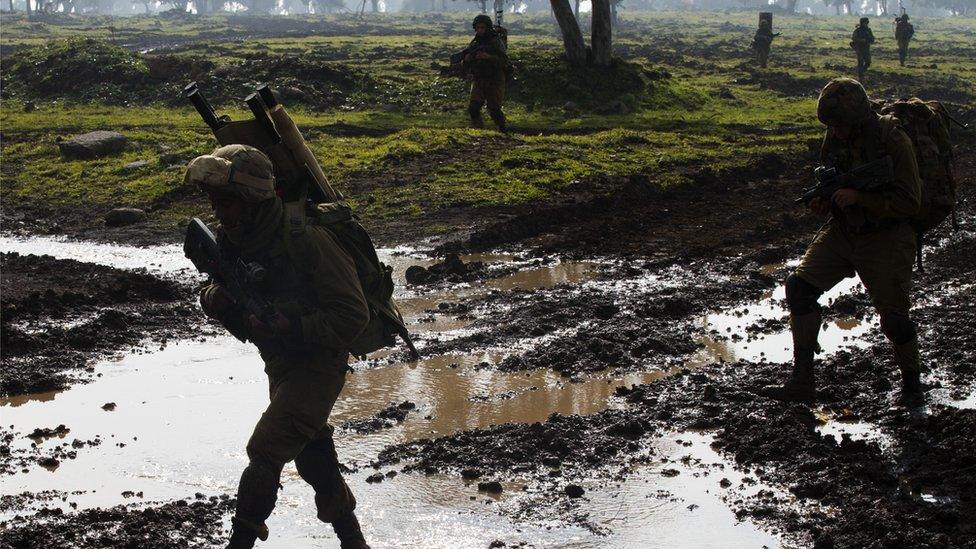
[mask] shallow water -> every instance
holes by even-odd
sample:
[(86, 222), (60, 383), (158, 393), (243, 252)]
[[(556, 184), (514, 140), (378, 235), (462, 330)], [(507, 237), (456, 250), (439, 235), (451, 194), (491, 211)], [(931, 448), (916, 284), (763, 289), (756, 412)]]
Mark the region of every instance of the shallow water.
[[(430, 356), (415, 364), (359, 364), (349, 377), (331, 423), (369, 417), (390, 404), (409, 400), (418, 406), (403, 423), (370, 435), (341, 431), (336, 436), (341, 461), (359, 470), (347, 476), (358, 499), (365, 531), (376, 547), (428, 546), (445, 547), (483, 547), (495, 539), (564, 547), (719, 547), (778, 546), (778, 540), (750, 523), (740, 523), (721, 501), (717, 481), (692, 472), (668, 479), (651, 467), (636, 471), (633, 479), (616, 487), (588, 489), (586, 509), (595, 525), (612, 531), (608, 538), (565, 524), (513, 524), (494, 507), (515, 504), (520, 496), (516, 489), (491, 498), (453, 477), (402, 474), (378, 484), (366, 484), (365, 478), (375, 472), (368, 464), (389, 444), (503, 423), (543, 421), (551, 414), (591, 414), (622, 403), (613, 397), (616, 386), (648, 383), (669, 373), (654, 371), (626, 375), (600, 374), (573, 383), (548, 370), (506, 373), (476, 365), (503, 359), (508, 349), (489, 349), (469, 354)], [(35, 465), (26, 472), (0, 479), (5, 494), (51, 490), (83, 492), (67, 499), (85, 508), (140, 500), (121, 496), (123, 491), (142, 492), (145, 501), (234, 492), (240, 471), (247, 460), (242, 447), (266, 402), (266, 380), (254, 349), (227, 336), (197, 341), (183, 341), (162, 349), (128, 354), (121, 359), (97, 364), (98, 380), (63, 391), (0, 400), (0, 421), (21, 433), (65, 423), (72, 431), (63, 439), (53, 438), (38, 443), (47, 454), (56, 445), (101, 437), (101, 446), (80, 448), (77, 457), (49, 470)], [(523, 268), (515, 274), (488, 281), (428, 292), (402, 286), (402, 272), (411, 264), (429, 265), (433, 261), (409, 249), (380, 251), (384, 259), (395, 267), (401, 308), (413, 331), (447, 335), (465, 330), (468, 321), (434, 313), (432, 321), (416, 323), (441, 301), (474, 298), (499, 289), (549, 287), (560, 283), (622, 286), (659, 283), (655, 277), (605, 283), (594, 281), (601, 262), (559, 262)], [(0, 237), (0, 249), (96, 262), (124, 268), (147, 267), (157, 272), (178, 274), (189, 266), (178, 246), (151, 249), (109, 246), (49, 239), (20, 240)], [(289, 465), (283, 480), (284, 490), (269, 525), (274, 536), (262, 547), (335, 546), (333, 535), (315, 520), (310, 491)], [(702, 337), (702, 348), (685, 363), (685, 367), (758, 356), (778, 361), (775, 345), (789, 346), (773, 336), (749, 342)], [(744, 313), (734, 311), (702, 317), (701, 324), (720, 333), (735, 333), (758, 319), (783, 316), (775, 291)], [(722, 458), (707, 446), (711, 437), (701, 435), (691, 447), (656, 439), (659, 454), (676, 458), (688, 454), (716, 464)], [(517, 256), (467, 256), (466, 261), (519, 262)], [(30, 447), (31, 439), (17, 439), (15, 448)], [(833, 332), (828, 328), (824, 346), (830, 351)], [(114, 412), (101, 409), (108, 401), (117, 404)]]

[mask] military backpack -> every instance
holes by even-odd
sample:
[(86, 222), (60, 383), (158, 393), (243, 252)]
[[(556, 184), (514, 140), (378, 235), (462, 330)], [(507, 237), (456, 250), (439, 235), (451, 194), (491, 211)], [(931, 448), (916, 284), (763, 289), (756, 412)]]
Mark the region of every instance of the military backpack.
[(910, 222), (919, 237), (918, 263), (921, 271), (921, 246), (924, 234), (937, 227), (947, 218), (952, 216), (954, 227), (957, 185), (952, 172), (953, 154), (949, 130), (952, 119), (944, 105), (937, 101), (925, 101), (913, 98), (876, 104), (875, 109), (882, 115), (882, 120), (892, 120), (907, 134), (913, 145), (922, 186), (921, 208)]

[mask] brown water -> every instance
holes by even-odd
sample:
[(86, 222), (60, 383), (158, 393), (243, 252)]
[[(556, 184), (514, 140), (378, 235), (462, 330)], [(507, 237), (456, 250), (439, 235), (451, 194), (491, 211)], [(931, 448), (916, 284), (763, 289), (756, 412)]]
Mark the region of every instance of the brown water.
[[(551, 371), (504, 373), (475, 365), (502, 360), (509, 349), (486, 349), (469, 354), (430, 356), (415, 364), (360, 365), (348, 379), (332, 423), (368, 417), (391, 403), (412, 400), (419, 408), (403, 424), (369, 435), (342, 432), (336, 437), (340, 458), (363, 469), (349, 475), (366, 533), (375, 547), (485, 547), (494, 539), (529, 542), (541, 547), (753, 547), (779, 545), (777, 538), (735, 518), (722, 501), (717, 479), (686, 468), (675, 478), (660, 476), (657, 465), (638, 469), (630, 481), (607, 488), (586, 486), (591, 520), (612, 533), (599, 537), (585, 529), (557, 524), (513, 524), (495, 508), (515, 505), (522, 495), (512, 490), (490, 499), (455, 478), (405, 474), (378, 484), (366, 484), (370, 462), (386, 445), (502, 423), (542, 421), (551, 414), (590, 414), (621, 404), (613, 396), (616, 386), (651, 382), (669, 372), (653, 371), (622, 376), (602, 373), (573, 384)], [(65, 461), (53, 471), (39, 467), (0, 480), (3, 494), (46, 490), (81, 491), (67, 499), (83, 508), (134, 501), (121, 496), (123, 491), (143, 492), (146, 501), (233, 492), (246, 459), (242, 448), (267, 400), (261, 361), (252, 348), (227, 336), (198, 341), (184, 341), (150, 353), (135, 353), (96, 366), (100, 379), (68, 390), (0, 400), (0, 422), (22, 433), (63, 423), (72, 430), (66, 438), (41, 441), (41, 449), (73, 440), (103, 439), (101, 447), (79, 449), (77, 459)], [(433, 331), (443, 336), (467, 331), (469, 322), (435, 313), (433, 322), (416, 323), (441, 301), (473, 298), (498, 289), (548, 287), (559, 283), (586, 284), (611, 292), (638, 285), (668, 283), (655, 277), (608, 283), (594, 280), (600, 261), (558, 263), (525, 269), (505, 278), (430, 293), (400, 288), (400, 304), (413, 332)], [(66, 242), (53, 239), (18, 240), (0, 237), (0, 249), (53, 255), (128, 267), (146, 266), (160, 272), (180, 274), (188, 267), (178, 247), (143, 249)], [(269, 523), (273, 538), (261, 547), (334, 547), (332, 535), (315, 520), (310, 491), (288, 466), (278, 507)], [(752, 341), (701, 339), (702, 349), (686, 363), (687, 367), (740, 357), (779, 360), (788, 344), (783, 333)], [(707, 463), (723, 464), (725, 476), (743, 475), (708, 447), (710, 436), (681, 433), (653, 441), (659, 454), (677, 459), (688, 453)], [(783, 316), (774, 292), (744, 314), (735, 310), (701, 318), (706, 329), (738, 331), (758, 318)], [(401, 279), (406, 266), (431, 262), (407, 249), (383, 253)], [(844, 326), (830, 326), (822, 339), (828, 351), (843, 344)], [(503, 254), (465, 258), (493, 262), (517, 262), (521, 259)], [(25, 448), (33, 442), (25, 437), (14, 444)], [(109, 401), (117, 404), (114, 412), (101, 409)], [(690, 448), (674, 440), (695, 438)], [(518, 346), (527, 347), (538, 343), (529, 339)]]

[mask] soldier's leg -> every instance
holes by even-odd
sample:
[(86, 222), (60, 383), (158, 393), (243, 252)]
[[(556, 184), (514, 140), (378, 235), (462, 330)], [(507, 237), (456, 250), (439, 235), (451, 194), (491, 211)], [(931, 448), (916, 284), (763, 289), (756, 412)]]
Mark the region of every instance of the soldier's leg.
[(858, 252), (856, 268), (880, 317), (881, 331), (892, 344), (896, 363), (901, 371), (903, 383), (902, 392), (907, 397), (921, 395), (919, 345), (916, 327), (909, 315), (910, 307), (910, 296), (916, 241), (914, 232), (907, 224), (884, 232), (877, 236), (877, 242), (868, 242)]
[(309, 443), (295, 459), (296, 467), (300, 476), (315, 489), (315, 501), (318, 518), (324, 522), (331, 523), (344, 548), (368, 548), (355, 513), (356, 500), (341, 474), (333, 437), (333, 429), (327, 425), (317, 434), (315, 439)]
[(248, 464), (240, 479), (232, 533), (229, 549), (252, 548), (256, 538), (267, 539), (268, 533), (264, 523), (275, 506), (281, 471), (284, 465), (298, 456), (304, 448), (327, 423), (328, 417), (344, 382), (345, 371), (336, 365), (327, 368), (297, 364), (272, 374), (274, 378), (271, 402), (259, 421), (247, 445)]
[(802, 259), (796, 271), (787, 278), (785, 285), (787, 306), (790, 312), (790, 324), (793, 340), (793, 363), (791, 376), (784, 385), (763, 387), (762, 392), (767, 396), (780, 400), (803, 402), (811, 402), (815, 399), (814, 358), (818, 348), (817, 340), (821, 323), (821, 314), (818, 300), (822, 293), (835, 285), (844, 278), (855, 275), (849, 258), (850, 244), (840, 231), (829, 228), (817, 235)]
[(484, 128), (484, 122), (481, 111), (485, 103), (485, 86), (484, 82), (475, 79), (472, 84), (468, 108), (468, 112), (471, 122), (472, 127), (479, 128)]
[(502, 110), (502, 105), (504, 100), (505, 88), (505, 82), (503, 81), (492, 82), (485, 87), (488, 111), (491, 118), (501, 132), (507, 132), (505, 115)]
[(759, 56), (760, 66), (763, 68), (767, 68), (769, 53), (769, 49), (763, 48), (759, 48)]

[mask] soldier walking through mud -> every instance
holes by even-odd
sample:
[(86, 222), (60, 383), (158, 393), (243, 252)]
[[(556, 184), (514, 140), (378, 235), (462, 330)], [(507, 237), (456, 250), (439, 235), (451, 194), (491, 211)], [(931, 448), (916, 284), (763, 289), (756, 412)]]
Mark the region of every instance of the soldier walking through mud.
[(476, 35), (467, 48), (463, 61), (464, 68), (472, 78), (472, 82), (468, 110), (472, 126), (476, 128), (484, 128), (484, 121), (481, 112), (486, 103), (489, 115), (500, 131), (507, 132), (505, 115), (502, 110), (506, 85), (507, 47), (502, 39), (494, 29), (493, 22), (489, 16), (481, 14), (474, 18), (472, 25)]
[(921, 184), (915, 153), (910, 138), (899, 128), (895, 119), (875, 113), (864, 89), (858, 81), (840, 77), (828, 83), (820, 94), (817, 110), (818, 119), (828, 127), (821, 149), (821, 162), (844, 173), (880, 160), (889, 167), (874, 190), (839, 189), (829, 199), (815, 198), (808, 205), (815, 214), (832, 214), (812, 242), (796, 270), (785, 282), (786, 300), (790, 314), (794, 358), (792, 375), (783, 386), (765, 386), (761, 392), (776, 399), (811, 403), (815, 397), (814, 361), (822, 319), (818, 298), (844, 278), (858, 275), (880, 316), (881, 331), (893, 345), (894, 357), (902, 375), (902, 398), (909, 402), (921, 395), (919, 344), (916, 328), (909, 316), (913, 261), (916, 250), (916, 234), (909, 221), (921, 210)]
[(314, 488), (318, 519), (331, 524), (343, 548), (368, 548), (354, 512), (356, 500), (340, 474), (329, 416), (344, 384), (347, 370), (348, 345), (365, 327), (371, 317), (352, 261), (327, 229), (309, 226), (299, 235), (287, 229), (281, 200), (276, 194), (271, 160), (259, 150), (245, 145), (229, 145), (191, 161), (184, 179), (206, 191), (220, 226), (218, 242), (220, 257), (243, 261), (250, 271), (263, 271), (263, 276), (255, 276), (255, 291), (269, 303), (269, 313), (261, 318), (247, 313), (228, 290), (216, 282), (204, 288), (199, 298), (204, 312), (237, 337), (255, 343), (263, 359), (270, 386), (270, 402), (247, 443), (248, 464), (241, 477), (228, 549), (252, 548), (257, 538), (267, 540), (269, 533), (265, 523), (275, 505), (283, 465), (294, 460), (299, 476)]
[(904, 66), (906, 61), (909, 43), (914, 34), (914, 27), (909, 21), (908, 13), (904, 13), (900, 16), (895, 18), (895, 37), (898, 47), (898, 51), (900, 66)]
[(857, 69), (858, 79), (863, 80), (867, 69), (871, 66), (871, 45), (876, 41), (872, 31), (869, 26), (869, 19), (866, 17), (862, 17), (852, 33), (852, 38), (850, 43), (850, 47), (855, 50), (857, 57)]
[(771, 21), (767, 19), (762, 19), (754, 36), (753, 45), (757, 56), (757, 60), (762, 68), (766, 68), (770, 52), (772, 42), (775, 37), (780, 35), (780, 33), (772, 33)]

